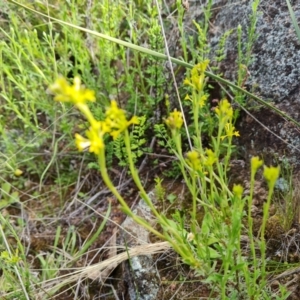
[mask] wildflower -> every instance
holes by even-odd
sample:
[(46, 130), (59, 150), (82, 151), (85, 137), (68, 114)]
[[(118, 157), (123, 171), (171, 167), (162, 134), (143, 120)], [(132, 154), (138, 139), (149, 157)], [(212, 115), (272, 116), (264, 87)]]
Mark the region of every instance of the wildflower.
[(125, 113), (125, 111), (119, 108), (118, 107), (117, 103), (115, 100), (111, 101), (111, 106), (107, 108), (106, 113), (105, 125), (109, 128), (108, 130), (113, 139), (116, 139), (120, 133), (127, 129), (127, 127), (131, 125), (132, 124), (138, 124), (139, 122), (137, 117), (135, 116), (130, 119), (132, 120), (127, 121)]
[(238, 131), (234, 131), (235, 129), (235, 127), (231, 124), (233, 123), (227, 122), (225, 125), (225, 129), (226, 135), (222, 136), (221, 137), (222, 141), (223, 140), (227, 137), (238, 136), (236, 137), (240, 136), (239, 132)]
[(182, 127), (183, 123), (182, 113), (177, 111), (177, 109), (174, 110), (174, 111), (170, 113), (169, 117), (165, 120), (166, 125), (172, 130), (176, 129), (180, 129)]
[(186, 155), (186, 159), (188, 164), (193, 170), (198, 171), (196, 170), (201, 170), (201, 163), (199, 155), (197, 151), (193, 150), (194, 151), (189, 151)]
[(187, 85), (191, 86), (193, 88), (198, 91), (202, 91), (204, 87), (205, 73), (205, 71), (209, 63), (209, 60), (206, 60), (202, 62), (195, 65), (191, 71), (191, 75), (189, 79), (187, 77), (184, 81), (184, 84)]
[(243, 188), (239, 183), (238, 185), (234, 184), (233, 189), (233, 193), (237, 198), (241, 199), (242, 197), (243, 192)]
[(251, 170), (252, 174), (255, 174), (259, 168), (263, 165), (263, 160), (260, 160), (258, 156), (254, 156), (256, 157), (252, 157), (251, 160)]
[(21, 259), (18, 255), (18, 248), (16, 251), (16, 255), (11, 254), (7, 251), (2, 251), (0, 255), (0, 258), (4, 261), (11, 264), (17, 264)]
[(91, 144), (90, 140), (87, 139), (76, 133), (75, 136), (75, 142), (77, 147), (79, 151), (83, 151), (88, 148), (89, 148)]
[(227, 99), (224, 99), (220, 101), (219, 105), (215, 109), (216, 114), (218, 115), (221, 121), (224, 121), (231, 120), (233, 116), (233, 110), (230, 103), (229, 103)]
[(280, 171), (280, 167), (279, 166), (275, 167), (266, 167), (265, 165), (264, 169), (264, 173), (263, 174), (265, 178), (267, 181), (268, 185), (270, 189), (274, 188), (276, 182), (279, 176)]
[(205, 94), (201, 96), (198, 102), (200, 107), (200, 108), (204, 107), (206, 102), (208, 98), (208, 96), (209, 95)]
[(207, 149), (206, 151), (207, 157), (205, 161), (205, 165), (207, 166), (211, 166), (217, 161), (217, 157), (214, 152), (211, 149)]
[(185, 100), (193, 101), (192, 100), (192, 98), (187, 94), (184, 99)]
[(99, 155), (100, 151), (100, 150), (104, 148), (104, 143), (103, 138), (105, 134), (109, 132), (109, 128), (107, 126), (105, 122), (101, 122), (99, 121), (89, 128), (89, 129), (86, 133), (87, 138), (85, 138), (78, 134), (75, 134), (75, 141), (77, 148), (81, 151), (85, 150), (85, 149), (89, 148), (89, 151)]
[(80, 77), (76, 76), (73, 81), (73, 85), (69, 85), (65, 78), (61, 77), (56, 80), (54, 84), (49, 87), (50, 91), (52, 91), (55, 95), (54, 100), (62, 102), (70, 102), (76, 105), (85, 103), (86, 101), (90, 101), (94, 102), (95, 100), (95, 96), (94, 91), (87, 89), (83, 86), (82, 87)]

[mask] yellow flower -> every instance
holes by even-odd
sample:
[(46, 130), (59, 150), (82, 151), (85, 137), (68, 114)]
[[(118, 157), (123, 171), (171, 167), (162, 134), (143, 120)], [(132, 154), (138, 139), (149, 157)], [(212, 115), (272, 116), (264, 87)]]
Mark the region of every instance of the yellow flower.
[(199, 91), (203, 90), (204, 87), (205, 73), (204, 73), (209, 63), (209, 60), (206, 60), (202, 62), (195, 65), (191, 71), (191, 73), (190, 78), (186, 78), (184, 81), (184, 84), (192, 87), (196, 90)]
[(215, 110), (216, 114), (218, 115), (220, 120), (223, 121), (231, 120), (233, 116), (233, 110), (230, 103), (229, 103), (227, 99), (222, 99), (224, 100), (221, 100), (218, 106)]
[(109, 128), (107, 126), (105, 122), (100, 122), (100, 121), (93, 124), (86, 133), (87, 138), (85, 138), (78, 134), (75, 134), (75, 141), (77, 148), (81, 151), (85, 150), (85, 149), (89, 148), (89, 151), (98, 155), (99, 154), (101, 149), (105, 147), (103, 139), (105, 133), (109, 132)]
[(104, 148), (104, 145), (103, 138), (99, 133), (99, 132), (92, 128), (88, 131), (87, 132), (87, 137), (89, 138), (90, 142), (90, 147), (89, 151), (96, 154), (97, 156), (100, 152), (100, 150)]
[(193, 150), (194, 151), (189, 151), (186, 155), (188, 165), (194, 170), (197, 171), (197, 170), (201, 170), (201, 163), (199, 155), (197, 151)]
[(214, 152), (210, 149), (207, 149), (206, 152), (207, 156), (205, 161), (205, 165), (207, 166), (211, 166), (217, 161), (217, 157)]
[(202, 61), (203, 62), (197, 64), (196, 66), (197, 72), (201, 74), (205, 72), (210, 61), (209, 60), (206, 60)]
[(233, 123), (227, 122), (225, 125), (225, 129), (226, 135), (222, 136), (221, 137), (222, 141), (223, 140), (227, 137), (238, 136), (236, 137), (240, 136), (239, 132), (238, 131), (234, 131), (235, 129), (235, 127), (231, 124)]
[(260, 160), (258, 156), (254, 156), (256, 157), (252, 157), (251, 160), (251, 170), (252, 174), (256, 174), (257, 170), (263, 165), (263, 160)]
[(266, 167), (265, 165), (264, 169), (264, 173), (263, 174), (265, 178), (267, 181), (269, 188), (273, 188), (279, 176), (280, 171), (280, 167), (279, 166), (275, 167)]
[(185, 80), (184, 78), (183, 84), (185, 85), (189, 85), (193, 87), (193, 86), (190, 80), (186, 78)]
[(2, 251), (0, 255), (0, 258), (5, 261), (11, 264), (15, 264), (21, 261), (21, 259), (18, 255), (18, 248), (15, 255), (6, 251)]
[(127, 129), (127, 127), (131, 125), (132, 124), (139, 124), (138, 117), (134, 116), (128, 121), (127, 122), (125, 111), (119, 108), (118, 107), (117, 102), (114, 100), (111, 101), (111, 106), (106, 109), (106, 116), (105, 123), (111, 136), (115, 139), (117, 138), (120, 133)]
[(79, 151), (83, 151), (89, 148), (91, 144), (90, 140), (87, 139), (76, 133), (75, 136), (75, 141), (76, 147), (77, 147)]
[(165, 120), (166, 125), (172, 130), (176, 129), (180, 129), (182, 127), (183, 123), (182, 113), (177, 111), (177, 109), (174, 110), (174, 111), (170, 113), (169, 117)]
[(205, 94), (201, 96), (199, 100), (199, 104), (200, 108), (204, 107), (206, 102), (208, 98), (208, 96), (209, 95)]
[(243, 191), (243, 187), (239, 184), (238, 185), (234, 184), (233, 189), (233, 194), (240, 199), (242, 198)]
[(49, 88), (55, 95), (54, 100), (62, 102), (70, 102), (76, 105), (77, 104), (81, 104), (86, 102), (87, 101), (95, 101), (95, 96), (94, 91), (87, 89), (83, 86), (81, 85), (81, 81), (79, 77), (76, 76), (73, 81), (73, 85), (69, 85), (65, 78), (61, 77), (56, 80), (53, 85), (52, 84)]
[(187, 100), (192, 101), (191, 97), (187, 94), (184, 99), (185, 100)]

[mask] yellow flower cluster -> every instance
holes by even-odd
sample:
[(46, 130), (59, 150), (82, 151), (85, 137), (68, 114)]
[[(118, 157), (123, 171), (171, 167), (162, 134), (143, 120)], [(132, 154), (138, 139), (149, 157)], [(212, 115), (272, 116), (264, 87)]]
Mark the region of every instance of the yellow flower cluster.
[(106, 117), (105, 121), (107, 125), (110, 130), (110, 135), (115, 139), (117, 138), (120, 133), (127, 129), (128, 126), (132, 124), (138, 124), (138, 118), (135, 116), (132, 117), (130, 121), (127, 121), (125, 111), (121, 109), (118, 108), (117, 102), (113, 100), (112, 102), (111, 100), (111, 105), (106, 111)]
[(237, 131), (235, 131), (235, 127), (233, 126), (231, 122), (227, 122), (225, 125), (225, 129), (226, 135), (221, 136), (221, 140), (223, 140), (227, 137), (238, 136), (236, 137), (240, 136), (239, 132)]
[(269, 189), (273, 189), (277, 180), (279, 176), (280, 171), (280, 167), (279, 166), (275, 167), (271, 166), (272, 167), (266, 167), (265, 165), (263, 174), (268, 184), (269, 188)]
[(174, 110), (174, 111), (170, 113), (169, 117), (165, 120), (166, 125), (172, 130), (180, 129), (182, 127), (183, 123), (182, 113), (177, 111), (177, 109)]
[(243, 194), (244, 189), (243, 188), (240, 184), (234, 184), (233, 189), (233, 193), (237, 198), (241, 199)]
[[(217, 157), (215, 153), (210, 149), (206, 149), (206, 155), (200, 155), (197, 151), (193, 150), (194, 151), (189, 151), (186, 155), (186, 161), (189, 166), (195, 171), (201, 171), (202, 173), (202, 165), (207, 166), (205, 167), (210, 167), (217, 162)], [(202, 164), (201, 162), (202, 159)]]
[(210, 149), (206, 149), (206, 152), (207, 156), (205, 158), (205, 162), (204, 162), (206, 166), (211, 166), (217, 161), (217, 157), (215, 153)]
[(69, 84), (66, 80), (65, 78), (61, 77), (56, 80), (54, 84), (50, 86), (50, 90), (55, 94), (54, 100), (62, 102), (70, 102), (76, 105), (80, 104), (81, 103), (86, 103), (86, 101), (90, 101), (94, 102), (95, 100), (95, 95), (94, 91), (89, 90), (82, 86), (80, 78), (76, 76), (74, 79), (74, 83), (71, 87)]
[(215, 111), (221, 121), (227, 121), (232, 119), (233, 115), (233, 109), (231, 105), (228, 101), (227, 99), (222, 99), (224, 100), (221, 100), (218, 106), (219, 107), (216, 107)]
[(86, 102), (89, 101), (95, 101), (95, 93), (81, 85), (80, 77), (75, 77), (72, 86), (63, 78), (57, 79), (54, 84), (50, 86), (49, 90), (55, 94), (54, 100), (64, 102), (71, 102), (82, 112), (90, 123), (90, 127), (86, 132), (87, 139), (78, 134), (75, 134), (75, 142), (77, 147), (81, 152), (89, 147), (89, 151), (98, 155), (103, 148), (105, 147), (103, 138), (106, 133), (110, 134), (115, 139), (125, 130), (132, 124), (138, 124), (138, 119), (135, 115), (131, 120), (127, 121), (125, 111), (119, 108), (116, 101), (112, 100), (110, 106), (106, 110), (106, 117), (104, 121), (97, 121), (93, 116)]
[(198, 92), (203, 90), (205, 81), (205, 72), (209, 63), (209, 60), (206, 60), (202, 62), (195, 65), (191, 71), (191, 75), (190, 78), (186, 78), (184, 81), (184, 84), (190, 86)]
[[(269, 188), (273, 188), (279, 176), (280, 172), (280, 168), (279, 166), (275, 167), (271, 166), (271, 167), (264, 166), (264, 170), (263, 175), (265, 178), (268, 184)], [(257, 171), (263, 164), (264, 163), (262, 159), (261, 161), (258, 156), (251, 158), (251, 173), (254, 175)]]
[(195, 65), (191, 71), (191, 73), (190, 77), (184, 80), (184, 84), (187, 85), (191, 86), (193, 89), (193, 94), (192, 98), (191, 96), (187, 94), (185, 98), (185, 100), (196, 101), (200, 108), (204, 107), (208, 98), (208, 95), (204, 93), (205, 81), (205, 72), (207, 67), (209, 63), (209, 59)]
[(199, 155), (200, 154), (196, 151), (195, 150), (188, 152), (186, 155), (186, 160), (189, 166), (195, 171), (201, 171), (201, 163)]
[(228, 101), (227, 99), (224, 99), (220, 101), (219, 105), (215, 108), (215, 112), (217, 115), (221, 124), (224, 124), (225, 133), (227, 133), (225, 135), (221, 136), (222, 141), (223, 140), (227, 137), (238, 136), (236, 137), (240, 136), (239, 132), (234, 130), (236, 129), (235, 128), (232, 123), (233, 113), (233, 109), (231, 105)]

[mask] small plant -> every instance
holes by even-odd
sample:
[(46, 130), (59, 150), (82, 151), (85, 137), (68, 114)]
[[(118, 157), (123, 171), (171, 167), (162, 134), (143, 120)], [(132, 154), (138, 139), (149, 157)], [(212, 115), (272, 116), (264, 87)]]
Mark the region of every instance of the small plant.
[(10, 183), (8, 182), (6, 182), (1, 185), (0, 194), (0, 209), (4, 208), (12, 204), (17, 203), (20, 201), (19, 198), (19, 193), (16, 191), (13, 192), (11, 191), (12, 187)]
[[(103, 180), (120, 203), (124, 212), (139, 224), (160, 238), (168, 241), (184, 262), (196, 270), (198, 274), (207, 277), (206, 281), (218, 285), (222, 300), (228, 295), (246, 295), (252, 299), (269, 292), (265, 289), (267, 276), (266, 269), (266, 253), (265, 230), (272, 196), (275, 184), (279, 174), (279, 167), (265, 167), (264, 172), (269, 188), (269, 195), (263, 209), (263, 218), (258, 246), (260, 250), (260, 259), (256, 255), (255, 250), (257, 246), (253, 236), (251, 210), (254, 179), (255, 174), (263, 162), (256, 157), (252, 158), (251, 179), (251, 192), (249, 198), (243, 197), (243, 187), (236, 184), (231, 192), (228, 187), (227, 172), (232, 152), (232, 138), (239, 135), (233, 124), (233, 109), (226, 99), (221, 100), (213, 113), (218, 121), (211, 137), (210, 148), (204, 148), (201, 142), (201, 133), (202, 123), (199, 117), (205, 105), (206, 94), (205, 89), (206, 82), (204, 73), (208, 64), (207, 60), (196, 65), (185, 82), (192, 90), (192, 94), (188, 97), (192, 104), (193, 119), (195, 131), (193, 138), (194, 146), (185, 156), (182, 152), (182, 145), (181, 132), (183, 121), (182, 114), (175, 109), (165, 121), (170, 133), (170, 138), (173, 142), (173, 153), (177, 157), (179, 168), (190, 193), (191, 205), (188, 229), (185, 216), (175, 213), (169, 219), (157, 210), (144, 189), (135, 167), (128, 127), (140, 121), (135, 115), (128, 122), (125, 112), (118, 107), (116, 102), (112, 101), (106, 111), (104, 120), (96, 120), (87, 105), (87, 101), (96, 101), (94, 92), (82, 86), (79, 77), (74, 78), (74, 82), (72, 86), (63, 78), (58, 79), (49, 89), (55, 94), (55, 100), (72, 103), (81, 111), (91, 125), (86, 132), (86, 138), (78, 134), (75, 135), (76, 143), (79, 150), (88, 149), (98, 156), (99, 167)], [(154, 228), (144, 219), (134, 214), (112, 183), (106, 170), (105, 157), (105, 135), (110, 135), (114, 140), (123, 135), (130, 172), (142, 198), (152, 211), (163, 231), (161, 232)], [(248, 226), (253, 264), (249, 265), (241, 251), (240, 244), (241, 235), (244, 229), (242, 221), (245, 215), (244, 207), (248, 205)], [(164, 198), (164, 191), (158, 178), (156, 184), (159, 198)], [(197, 218), (199, 208), (204, 209), (204, 217), (200, 222)], [(217, 268), (217, 260), (222, 264)], [(233, 285), (235, 290), (228, 292)]]
[[(0, 213), (0, 239), (2, 247), (1, 246), (0, 257), (1, 269), (3, 273), (0, 278), (0, 282), (1, 296), (4, 295), (9, 299), (22, 299), (29, 300), (31, 292), (30, 285), (30, 274), (29, 267), (26, 261), (25, 256), (25, 250), (19, 238), (19, 234), (18, 234), (10, 223), (11, 222)], [(8, 235), (10, 235), (14, 238), (16, 242), (13, 248), (10, 244), (7, 238)]]
[[(260, 0), (255, 0), (252, 4), (252, 13), (250, 16), (250, 23), (248, 29), (248, 35), (246, 44), (245, 49), (243, 49), (242, 36), (242, 27), (240, 24), (237, 28), (238, 48), (238, 57), (237, 62), (238, 66), (237, 79), (237, 85), (243, 88), (246, 81), (248, 77), (248, 68), (251, 62), (252, 56), (252, 49), (255, 41), (257, 37), (256, 31), (256, 27), (259, 13), (258, 8)], [(244, 97), (243, 93), (237, 92), (235, 95), (235, 99), (239, 104), (244, 105)]]
[[(159, 238), (167, 241), (179, 255), (181, 261), (189, 265), (197, 276), (211, 287), (211, 298), (230, 299), (286, 299), (289, 291), (280, 285), (277, 292), (268, 287), (269, 271), (265, 236), (272, 196), (286, 198), (286, 205), (275, 201), (278, 216), (285, 215), (282, 225), (286, 230), (291, 226), (295, 201), (298, 197), (284, 166), (278, 182), (279, 167), (265, 167), (264, 174), (270, 191), (264, 204), (262, 221), (258, 236), (254, 236), (251, 210), (256, 174), (264, 162), (257, 157), (251, 159), (250, 196), (245, 196), (242, 185), (231, 185), (226, 175), (235, 151), (234, 140), (240, 136), (234, 125), (238, 112), (226, 98), (210, 99), (209, 77), (231, 88), (237, 102), (244, 104), (245, 95), (272, 109), (295, 124), (299, 124), (279, 110), (243, 89), (247, 79), (257, 20), (259, 0), (253, 0), (249, 28), (237, 28), (238, 45), (237, 76), (236, 85), (209, 71), (209, 57), (212, 62), (211, 70), (219, 72), (218, 63), (225, 59), (225, 45), (232, 31), (225, 32), (221, 38), (216, 53), (212, 54), (208, 38), (213, 1), (209, 0), (203, 10), (204, 21), (195, 24), (197, 37), (188, 37), (183, 18), (188, 12), (188, 1), (177, 0), (173, 7), (177, 20), (183, 57), (170, 58), (172, 64), (191, 69), (184, 81), (182, 102), (185, 110), (175, 109), (168, 76), (164, 41), (158, 20), (159, 12), (154, 2), (142, 0), (118, 1), (67, 1), (63, 4), (19, 1), (1, 2), (0, 79), (1, 84), (0, 101), (3, 112), (0, 117), (1, 151), (1, 171), (5, 176), (2, 180), (0, 206), (2, 210), (0, 232), (1, 247), (0, 256), (2, 274), (0, 278), (0, 297), (7, 299), (33, 299), (44, 295), (48, 298), (68, 289), (77, 300), (82, 278), (88, 275), (71, 269), (76, 261), (80, 266), (91, 253), (90, 247), (99, 237), (110, 213), (110, 204), (101, 224), (95, 223), (95, 230), (79, 245), (78, 230), (72, 225), (64, 232), (59, 225), (53, 241), (45, 251), (37, 251), (34, 261), (40, 263), (41, 269), (27, 263), (34, 251), (27, 252), (19, 237), (35, 223), (46, 223), (45, 215), (32, 209), (31, 204), (45, 206), (52, 226), (56, 217), (61, 218), (92, 192), (82, 185), (90, 168), (100, 170), (104, 181), (127, 214)], [(121, 167), (127, 167), (140, 194), (151, 210), (158, 223), (154, 226), (132, 212), (120, 191), (113, 184), (108, 170), (117, 161)], [(155, 180), (156, 196), (164, 205), (156, 207), (152, 202), (135, 167), (147, 151), (149, 132), (155, 135), (158, 150), (162, 150), (161, 157), (172, 161)], [(167, 175), (180, 180), (186, 185), (185, 202), (182, 206), (175, 195), (165, 190), (163, 180)], [(10, 218), (4, 216), (15, 202), (21, 209), (22, 217)], [(75, 134), (76, 147), (85, 153), (78, 168), (80, 155), (75, 156), (73, 138), (74, 132), (85, 131), (85, 135)], [(283, 178), (287, 178), (290, 189), (282, 194), (277, 188)], [(60, 206), (53, 209), (49, 203), (52, 197), (47, 191), (57, 190), (55, 201)], [(44, 88), (57, 79), (50, 89), (59, 102), (54, 103)], [(248, 237), (247, 253), (241, 247), (241, 239), (244, 235)], [(77, 180), (76, 192), (72, 201), (68, 202), (72, 187)], [(165, 215), (166, 201), (177, 209)], [(242, 45), (242, 35), (247, 30), (248, 42)], [(27, 204), (30, 212), (22, 216)], [(79, 279), (76, 289), (71, 283)], [(93, 153), (99, 159), (96, 163), (93, 159)], [(91, 208), (83, 205), (82, 212)], [(22, 187), (17, 193), (14, 185)], [(166, 3), (157, 0), (159, 7)], [(164, 96), (167, 87), (170, 96)], [(187, 63), (190, 58), (195, 66)], [(297, 22), (292, 14), (294, 26)], [(4, 11), (5, 24), (2, 28)]]
[[(138, 118), (138, 124), (135, 125), (130, 133), (130, 142), (132, 154), (132, 158), (135, 164), (139, 158), (147, 151), (149, 150), (146, 146), (145, 148), (146, 141), (145, 136), (145, 132), (147, 128), (146, 123), (146, 117), (144, 116)], [(114, 150), (114, 155), (118, 158), (119, 162), (119, 166), (124, 167), (128, 165), (128, 158), (126, 152), (126, 148), (125, 143), (121, 136), (119, 136), (114, 140), (113, 144)]]
[(274, 194), (275, 192), (275, 199), (274, 203), (276, 210), (276, 214), (284, 231), (284, 232), (288, 232), (291, 228), (296, 216), (298, 207), (298, 200), (295, 196), (295, 191), (296, 189), (295, 184), (293, 181), (293, 171), (291, 165), (284, 159), (281, 164), (282, 168), (281, 169), (281, 176), (276, 183), (275, 189)]

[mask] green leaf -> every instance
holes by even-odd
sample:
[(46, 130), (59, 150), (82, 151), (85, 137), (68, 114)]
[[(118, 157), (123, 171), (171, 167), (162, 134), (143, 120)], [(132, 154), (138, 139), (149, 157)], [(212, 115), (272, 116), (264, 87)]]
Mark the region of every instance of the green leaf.
[(175, 197), (177, 196), (173, 194), (169, 194), (167, 197), (167, 200), (172, 204), (173, 204), (177, 197)]

